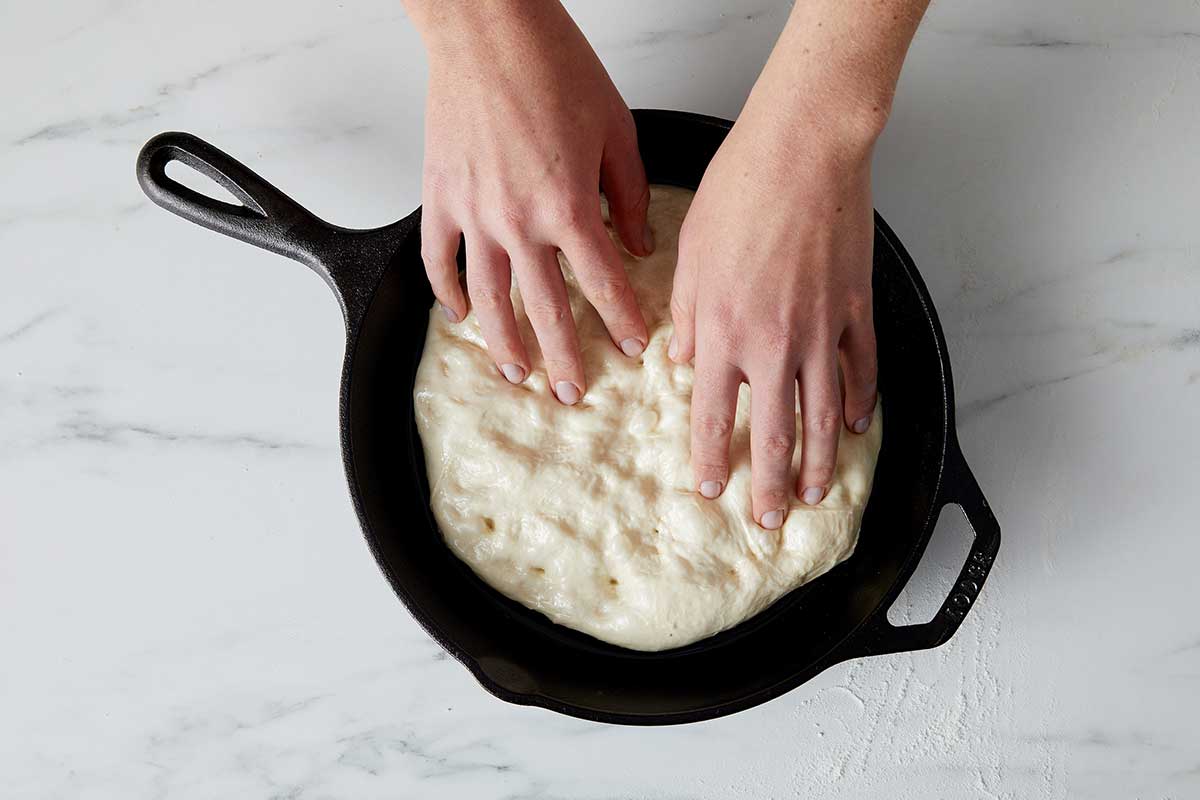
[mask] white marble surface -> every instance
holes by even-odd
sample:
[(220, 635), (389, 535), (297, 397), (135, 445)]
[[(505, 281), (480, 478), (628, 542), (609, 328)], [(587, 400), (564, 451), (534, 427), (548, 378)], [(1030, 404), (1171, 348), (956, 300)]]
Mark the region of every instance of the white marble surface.
[[(707, 724), (666, 729), (610, 728), (504, 704), (487, 695), (405, 615), (363, 545), (343, 483), (335, 429), (341, 319), (323, 283), (299, 266), (180, 222), (146, 202), (133, 180), (133, 158), (142, 141), (162, 129), (192, 130), (240, 156), (326, 218), (351, 227), (384, 224), (417, 204), (424, 67), (417, 40), (395, 2), (74, 0), (0, 7), (0, 611), (0, 796), (7, 798), (780, 798), (1191, 798), (1200, 796), (1200, 636), (1196, 571), (1200, 553), (1200, 2), (940, 0), (916, 41), (876, 166), (877, 203), (921, 265), (941, 313), (954, 359), (964, 447), (1002, 522), (1006, 543), (988, 586), (957, 637), (940, 650), (845, 664), (767, 706)], [(575, 1), (571, 6), (631, 104), (734, 115), (788, 9), (784, 0)], [(958, 570), (953, 547), (937, 545), (911, 598), (930, 600), (932, 580)]]

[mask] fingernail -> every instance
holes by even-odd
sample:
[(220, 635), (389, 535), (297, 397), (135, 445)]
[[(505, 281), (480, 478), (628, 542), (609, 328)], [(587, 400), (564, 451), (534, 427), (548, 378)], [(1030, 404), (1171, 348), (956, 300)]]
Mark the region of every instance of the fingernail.
[(674, 335), (672, 335), (669, 342), (668, 351), (668, 355), (673, 361), (678, 357), (678, 345)]
[(506, 379), (513, 384), (519, 384), (525, 379), (525, 370), (516, 364), (506, 363), (501, 365), (500, 369)]
[(722, 484), (717, 481), (708, 480), (700, 482), (699, 489), (701, 495), (708, 499), (715, 499), (721, 494), (722, 488)]
[(572, 405), (579, 401), (581, 395), (579, 389), (575, 384), (565, 381), (561, 381), (555, 384), (555, 393), (560, 402), (566, 405)]
[(631, 337), (623, 340), (620, 344), (620, 348), (625, 355), (629, 357), (635, 357), (644, 351), (644, 345), (638, 340)]
[(644, 251), (648, 254), (653, 253), (655, 246), (655, 238), (652, 229), (648, 223), (644, 226), (643, 241)]
[(804, 491), (802, 497), (804, 503), (811, 506), (818, 505), (822, 500), (825, 494), (825, 489), (821, 487), (807, 487)]
[(447, 306), (441, 305), (442, 310), (449, 322), (453, 323), (457, 323), (461, 320), (458, 315), (454, 310)]
[(852, 428), (855, 433), (861, 434), (865, 432), (868, 428), (871, 420), (871, 416), (864, 416), (853, 423)]
[(783, 510), (774, 510), (764, 513), (761, 520), (761, 526), (768, 530), (776, 530), (783, 524), (784, 514)]

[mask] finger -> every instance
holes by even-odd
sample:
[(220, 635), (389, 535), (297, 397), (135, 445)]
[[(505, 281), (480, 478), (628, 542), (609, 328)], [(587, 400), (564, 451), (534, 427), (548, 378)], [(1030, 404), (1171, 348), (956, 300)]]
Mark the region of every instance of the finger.
[(706, 355), (707, 350), (698, 357), (691, 406), (691, 459), (696, 489), (706, 498), (716, 498), (725, 490), (729, 475), (729, 447), (736, 415), (738, 392), (742, 379), (740, 372), (730, 364), (715, 356)]
[(467, 243), (467, 288), (490, 355), (505, 378), (513, 384), (520, 384), (529, 373), (529, 360), (518, 329), (511, 300), (511, 271), (506, 252), (495, 242), (482, 235), (472, 237)]
[(780, 528), (784, 522), (793, 492), (794, 482), (791, 469), (796, 437), (796, 379), (794, 369), (784, 373), (780, 372), (751, 380), (751, 422), (750, 429), (753, 515), (762, 527), (771, 530)]
[(452, 322), (458, 322), (465, 318), (468, 310), (467, 303), (459, 280), (457, 259), (461, 233), (458, 227), (451, 218), (432, 209), (427, 209), (421, 219), (421, 255), (430, 284), (448, 319)]
[(556, 250), (548, 247), (531, 247), (524, 250), (510, 253), (526, 312), (541, 348), (551, 387), (558, 400), (566, 405), (572, 405), (580, 400), (586, 389), (576, 330)]
[(817, 505), (823, 500), (832, 481), (837, 461), (837, 451), (842, 422), (842, 405), (838, 384), (836, 357), (834, 352), (820, 353), (802, 366), (800, 378), (803, 433), (800, 476), (796, 492), (807, 505)]
[(614, 227), (627, 250), (634, 255), (643, 256), (649, 255), (654, 249), (654, 236), (647, 220), (650, 192), (641, 156), (637, 146), (636, 130), (631, 121), (628, 127), (609, 140), (603, 153), (600, 169), (601, 186), (609, 203), (610, 217)]
[(681, 256), (675, 270), (670, 306), (673, 325), (673, 330), (668, 350), (668, 355), (675, 363), (684, 364), (690, 362), (695, 355), (695, 335), (696, 272), (692, 265)]
[(868, 315), (865, 320), (853, 323), (847, 329), (842, 338), (840, 356), (845, 385), (844, 418), (852, 431), (860, 434), (866, 432), (870, 425), (877, 400), (877, 356), (875, 335), (872, 320)]
[(635, 357), (643, 352), (648, 341), (647, 328), (634, 292), (630, 284), (620, 255), (597, 216), (594, 226), (584, 233), (570, 238), (563, 247), (563, 251), (585, 296), (601, 316), (614, 342), (626, 356)]

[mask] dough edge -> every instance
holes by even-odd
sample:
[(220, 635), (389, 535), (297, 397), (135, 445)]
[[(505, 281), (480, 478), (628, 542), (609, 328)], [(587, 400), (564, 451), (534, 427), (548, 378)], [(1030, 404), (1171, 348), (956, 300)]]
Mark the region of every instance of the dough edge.
[[(515, 286), (514, 306), (533, 367), (525, 383), (513, 387), (495, 370), (473, 314), (456, 326), (432, 312), (413, 395), (431, 490), (431, 508), (448, 547), (491, 587), (556, 622), (612, 644), (645, 652), (681, 647), (740, 624), (852, 556), (882, 440), (882, 404), (878, 402), (870, 430), (859, 436), (842, 429), (835, 479), (823, 504), (809, 508), (793, 497), (783, 529), (764, 532), (750, 519), (748, 445), (749, 387), (742, 385), (732, 447), (730, 480), (720, 499), (708, 501), (694, 492), (688, 454), (692, 367), (673, 364), (665, 354), (671, 330), (669, 301), (679, 226), (692, 192), (653, 185), (650, 213), (658, 244), (655, 254), (639, 260), (621, 251), (652, 336), (640, 359), (622, 357), (567, 269), (565, 274), (590, 386), (580, 405), (563, 407), (550, 394), (544, 367)], [(798, 424), (794, 469), (798, 467), (803, 434)]]

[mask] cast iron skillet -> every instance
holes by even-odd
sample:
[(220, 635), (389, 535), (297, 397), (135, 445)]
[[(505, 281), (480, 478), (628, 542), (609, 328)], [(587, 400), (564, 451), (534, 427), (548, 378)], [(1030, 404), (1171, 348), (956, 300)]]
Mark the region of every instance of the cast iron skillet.
[[(331, 286), (343, 309), (347, 335), (340, 404), (344, 466), (353, 502), (370, 549), (395, 592), (422, 626), (496, 697), (593, 720), (626, 724), (674, 724), (713, 718), (748, 708), (789, 691), (834, 664), (853, 658), (935, 647), (952, 637), (981, 589), (1000, 544), (999, 526), (966, 463), (956, 439), (950, 365), (943, 335), (927, 291), (913, 263), (887, 225), (877, 215), (873, 280), (884, 422), (883, 446), (854, 557), (743, 625), (690, 646), (655, 654), (631, 652), (561, 627), (503, 597), (483, 584), (446, 549), (430, 512), (423, 454), (413, 415), (412, 390), (433, 298), (419, 256), (419, 209), (399, 222), (373, 230), (349, 230), (322, 222), (242, 164), (193, 135), (165, 132), (146, 143), (137, 160), (137, 180), (153, 202), (187, 220), (307, 264)], [(961, 504), (975, 534), (970, 554), (949, 597), (929, 623), (895, 627), (885, 613), (919, 562), (940, 512), (946, 504)], [(731, 123), (685, 112), (635, 111), (640, 146), (650, 182), (695, 188)], [(190, 166), (232, 192), (244, 205), (224, 203), (191, 190), (164, 174), (172, 159)]]

